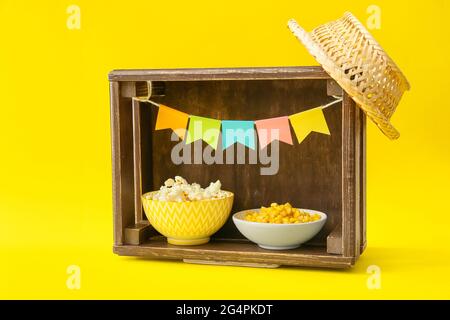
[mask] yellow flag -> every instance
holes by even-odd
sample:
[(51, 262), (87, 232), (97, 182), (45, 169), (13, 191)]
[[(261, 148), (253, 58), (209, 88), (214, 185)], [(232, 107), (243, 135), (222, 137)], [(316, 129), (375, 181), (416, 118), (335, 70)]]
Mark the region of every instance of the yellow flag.
[(296, 135), (299, 145), (312, 131), (329, 135), (331, 135), (325, 118), (323, 112), (322, 107), (317, 107), (319, 108), (315, 108), (289, 116), (289, 119), (292, 126)]

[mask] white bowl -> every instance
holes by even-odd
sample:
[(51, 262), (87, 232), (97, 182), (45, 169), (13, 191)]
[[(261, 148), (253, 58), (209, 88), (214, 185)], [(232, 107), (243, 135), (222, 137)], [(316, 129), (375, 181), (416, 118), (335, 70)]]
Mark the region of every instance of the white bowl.
[(305, 223), (280, 224), (253, 222), (244, 220), (245, 215), (250, 211), (259, 211), (259, 209), (239, 211), (233, 215), (233, 221), (238, 229), (246, 238), (255, 243), (262, 248), (273, 250), (282, 250), (298, 248), (302, 244), (312, 239), (323, 227), (327, 219), (327, 214), (318, 211), (306, 209), (299, 209), (311, 214), (318, 214), (321, 218), (317, 221)]

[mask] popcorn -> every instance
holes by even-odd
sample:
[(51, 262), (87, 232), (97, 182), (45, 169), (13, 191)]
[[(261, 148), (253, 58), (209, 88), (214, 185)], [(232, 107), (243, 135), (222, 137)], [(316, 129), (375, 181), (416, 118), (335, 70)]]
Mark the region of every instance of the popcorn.
[(174, 179), (170, 178), (166, 180), (164, 184), (166, 187), (171, 187), (173, 186), (175, 182)]
[(182, 176), (175, 176), (175, 179), (170, 178), (165, 181), (158, 191), (148, 196), (151, 199), (161, 201), (174, 201), (178, 202), (189, 201), (196, 201), (208, 199), (223, 198), (227, 196), (227, 193), (221, 189), (221, 181), (211, 182), (208, 187), (204, 189), (197, 183), (189, 184)]
[[(180, 176), (175, 176), (175, 182), (181, 184), (187, 184), (187, 181), (183, 178)], [(167, 179), (170, 180), (172, 179)]]

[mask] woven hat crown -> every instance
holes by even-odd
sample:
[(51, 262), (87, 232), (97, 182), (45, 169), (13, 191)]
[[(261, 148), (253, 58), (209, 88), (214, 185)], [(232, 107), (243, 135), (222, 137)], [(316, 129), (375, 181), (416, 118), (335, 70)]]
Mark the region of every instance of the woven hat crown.
[(288, 24), (290, 29), (322, 66), (354, 100), (367, 115), (381, 130), (387, 136), (391, 139), (397, 139), (401, 134), (391, 125), (390, 120), (404, 92), (411, 88), (406, 78), (394, 62), (365, 28), (351, 13), (347, 12), (342, 18), (317, 27), (309, 33), (302, 29), (292, 18)]

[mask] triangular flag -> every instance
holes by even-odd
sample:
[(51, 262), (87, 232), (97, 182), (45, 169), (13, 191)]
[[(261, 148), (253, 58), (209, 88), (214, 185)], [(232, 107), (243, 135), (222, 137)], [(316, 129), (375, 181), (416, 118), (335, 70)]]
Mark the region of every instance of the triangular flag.
[(276, 140), (292, 145), (293, 143), (290, 129), (289, 124), (289, 118), (286, 116), (280, 117), (255, 121), (255, 123), (258, 133), (258, 138), (261, 150), (273, 141)]
[(251, 149), (255, 150), (256, 146), (254, 125), (254, 121), (244, 121), (226, 120), (222, 120), (222, 138), (223, 148), (225, 149), (237, 142), (241, 143)]
[(159, 105), (159, 107), (155, 129), (156, 130), (171, 129), (183, 140), (185, 135), (187, 123), (189, 118), (189, 115), (180, 111), (171, 108), (163, 105)]
[(188, 131), (187, 139), (186, 140), (186, 144), (189, 144), (193, 142), (201, 139), (211, 146), (215, 150), (216, 150), (218, 143), (220, 132), (221, 121), (213, 119), (194, 116), (190, 116)]
[(315, 108), (289, 116), (289, 119), (297, 137), (299, 143), (301, 143), (312, 131), (325, 134), (330, 135), (330, 132), (325, 118), (323, 112), (322, 107), (317, 107), (319, 108)]

